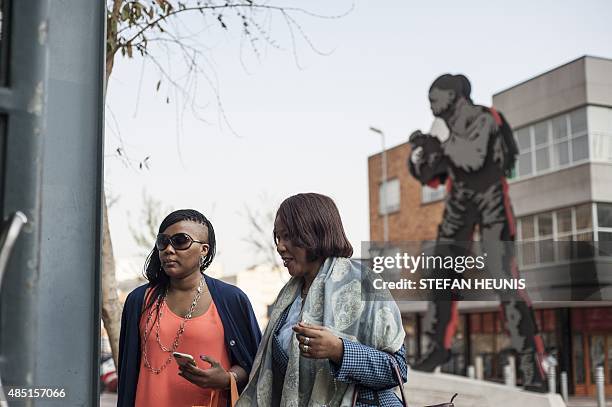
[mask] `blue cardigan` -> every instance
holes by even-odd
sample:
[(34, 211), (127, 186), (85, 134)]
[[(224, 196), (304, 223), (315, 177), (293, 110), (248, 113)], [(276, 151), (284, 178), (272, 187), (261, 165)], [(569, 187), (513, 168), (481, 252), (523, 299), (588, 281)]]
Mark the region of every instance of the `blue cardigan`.
[[(229, 356), (232, 365), (240, 365), (249, 374), (261, 339), (261, 333), (249, 299), (239, 288), (205, 275), (205, 280), (222, 322), (224, 330), (226, 348), (229, 350)], [(145, 284), (132, 291), (127, 297), (122, 314), (118, 363), (118, 407), (133, 407), (135, 403), (136, 391), (141, 360), (141, 343), (139, 329), (139, 324), (146, 290), (150, 284)]]

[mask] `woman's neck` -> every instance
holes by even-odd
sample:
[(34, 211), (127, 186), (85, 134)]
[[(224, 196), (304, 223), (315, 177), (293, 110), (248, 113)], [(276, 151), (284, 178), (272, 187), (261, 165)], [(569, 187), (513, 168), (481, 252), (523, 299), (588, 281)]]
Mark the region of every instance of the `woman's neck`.
[(311, 263), (311, 266), (307, 272), (303, 276), (304, 281), (303, 290), (304, 292), (308, 292), (309, 288), (316, 277), (325, 259), (317, 259)]
[(174, 278), (170, 278), (170, 282), (169, 291), (182, 292), (190, 292), (194, 290), (199, 286), (202, 276), (199, 271), (195, 271), (187, 276), (181, 279)]

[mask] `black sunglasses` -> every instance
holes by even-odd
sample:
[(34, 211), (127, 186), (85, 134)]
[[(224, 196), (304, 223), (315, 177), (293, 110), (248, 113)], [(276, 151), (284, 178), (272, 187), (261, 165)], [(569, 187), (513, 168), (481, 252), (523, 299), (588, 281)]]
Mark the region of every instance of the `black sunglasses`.
[(185, 233), (178, 233), (171, 236), (164, 234), (158, 234), (156, 239), (155, 246), (159, 252), (163, 250), (170, 244), (174, 249), (179, 250), (185, 250), (189, 249), (193, 242), (203, 244), (207, 246), (209, 245), (205, 242), (194, 240), (192, 237)]

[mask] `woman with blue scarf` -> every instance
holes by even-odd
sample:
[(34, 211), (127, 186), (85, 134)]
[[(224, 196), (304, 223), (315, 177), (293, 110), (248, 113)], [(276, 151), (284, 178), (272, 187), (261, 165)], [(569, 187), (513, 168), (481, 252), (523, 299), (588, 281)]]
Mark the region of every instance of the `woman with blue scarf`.
[(249, 381), (238, 403), (239, 406), (352, 406), (356, 396), (356, 405), (398, 406), (403, 405), (392, 389), (406, 381), (406, 367), (403, 329), (399, 309), (390, 296), (381, 299), (361, 290), (362, 273), (359, 263), (349, 258), (353, 251), (344, 231), (337, 207), (329, 197), (312, 193), (294, 195), (285, 200), (278, 210), (274, 226), (274, 235), (279, 255), (292, 278), (281, 291), (272, 307), (270, 320), (255, 358)]

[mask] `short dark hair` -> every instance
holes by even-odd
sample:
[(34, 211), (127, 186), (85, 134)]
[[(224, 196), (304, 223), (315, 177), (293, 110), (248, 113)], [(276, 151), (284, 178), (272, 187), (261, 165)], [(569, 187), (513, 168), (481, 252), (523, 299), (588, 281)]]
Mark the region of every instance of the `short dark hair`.
[(430, 91), (435, 88), (442, 90), (453, 90), (457, 96), (462, 96), (471, 102), (471, 83), (465, 75), (459, 74), (455, 75), (449, 74), (445, 74), (438, 77), (432, 84), (430, 88)]
[[(277, 211), (276, 216), (285, 226), (293, 244), (306, 250), (308, 261), (331, 257), (350, 257), (353, 253), (353, 249), (345, 234), (339, 212), (333, 200), (325, 195), (314, 193), (302, 193), (290, 197), (284, 200)], [(274, 237), (276, 242), (277, 235), (274, 230)]]

